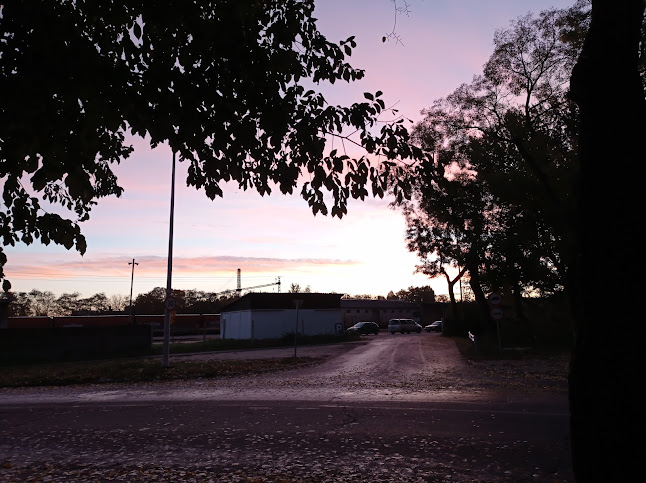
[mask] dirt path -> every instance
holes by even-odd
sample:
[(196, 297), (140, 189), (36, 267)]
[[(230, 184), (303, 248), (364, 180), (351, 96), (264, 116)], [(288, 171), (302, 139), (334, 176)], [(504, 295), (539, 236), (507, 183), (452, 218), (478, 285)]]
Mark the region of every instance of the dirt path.
[[(308, 388), (325, 387), (329, 390), (340, 385), (346, 388), (365, 389), (372, 393), (386, 388), (389, 396), (402, 391), (409, 396), (422, 392), (428, 395), (429, 391), (460, 394), (499, 391), (505, 392), (516, 391), (563, 394), (567, 392), (568, 355), (564, 354), (545, 357), (519, 357), (494, 360), (466, 357), (471, 348), (469, 340), (459, 338), (444, 337), (439, 333), (402, 335), (388, 335), (383, 333), (378, 336), (364, 336), (360, 342), (322, 346), (298, 347), (297, 355), (326, 359), (324, 363), (308, 368), (304, 368), (253, 378), (258, 384), (286, 386), (292, 383), (301, 389)], [(290, 357), (295, 353), (293, 347), (252, 351), (244, 351), (186, 356), (187, 359), (211, 359)]]
[[(102, 384), (71, 387), (0, 390), (0, 402), (41, 402), (46, 403), (120, 401), (239, 400), (365, 401), (400, 401), (499, 400), (520, 399), (524, 397), (566, 398), (566, 364), (561, 359), (477, 361), (468, 360), (461, 353), (457, 344), (462, 340), (434, 334), (423, 333), (407, 335), (385, 335), (363, 337), (361, 342), (297, 348), (297, 355), (324, 359), (320, 364), (276, 373), (258, 374), (234, 378), (179, 381), (130, 385), (122, 384)], [(294, 347), (246, 351), (218, 352), (178, 356), (173, 356), (170, 362), (184, 360), (236, 359), (293, 357)]]

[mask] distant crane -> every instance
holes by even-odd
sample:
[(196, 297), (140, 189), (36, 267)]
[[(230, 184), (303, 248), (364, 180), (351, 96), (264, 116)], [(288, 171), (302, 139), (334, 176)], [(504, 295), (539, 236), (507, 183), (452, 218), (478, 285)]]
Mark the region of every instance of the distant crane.
[(237, 289), (232, 289), (217, 293), (216, 295), (221, 295), (235, 292), (237, 296), (241, 296), (242, 290), (250, 290), (258, 288), (273, 286), (278, 285), (278, 291), (280, 294), (280, 287), (281, 283), (280, 281), (280, 277), (278, 277), (276, 282), (258, 285), (242, 288), (241, 285), (241, 271), (239, 268), (237, 271)]

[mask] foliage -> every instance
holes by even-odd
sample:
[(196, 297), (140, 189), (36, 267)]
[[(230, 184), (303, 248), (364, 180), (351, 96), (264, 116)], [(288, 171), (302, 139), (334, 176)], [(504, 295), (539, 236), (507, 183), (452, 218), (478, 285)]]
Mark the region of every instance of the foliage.
[[(327, 40), (317, 29), (313, 0), (166, 2), (153, 1), (87, 2), (22, 0), (1, 5), (0, 98), (0, 178), (4, 183), (0, 220), (2, 246), (39, 241), (45, 244), (53, 242), (84, 253), (87, 245), (80, 228), (99, 198), (123, 193), (111, 166), (129, 156), (134, 149), (124, 141), (127, 133), (144, 137), (153, 147), (166, 142), (189, 166), (187, 184), (203, 190), (210, 199), (223, 195), (221, 184), (228, 181), (269, 195), (275, 186), (283, 193), (293, 193), (302, 172), (310, 174), (300, 191), (314, 213), (329, 213), (324, 194), (329, 192), (332, 217), (345, 215), (348, 198), (365, 199), (370, 184), (373, 195), (383, 196), (386, 176), (375, 161), (390, 169), (396, 159), (420, 155), (419, 149), (410, 146), (403, 120), (385, 124), (375, 133), (376, 121), (385, 108), (380, 92), (366, 94), (363, 100), (347, 107), (329, 105), (322, 94), (304, 86), (362, 79), (363, 71), (352, 68), (346, 61), (356, 44), (353, 36), (336, 44)], [(346, 142), (361, 146), (367, 155), (352, 159), (344, 150)], [(343, 149), (326, 152), (326, 140), (340, 137)], [(6, 255), (0, 250), (0, 269), (6, 262)]]
[(292, 283), (288, 291), (290, 293), (311, 293), (311, 289), (309, 285), (307, 285), (303, 290), (300, 285), (300, 284), (296, 283)]
[(434, 291), (430, 286), (416, 287), (411, 286), (407, 289), (402, 289), (395, 293), (391, 291), (386, 298), (388, 300), (394, 299), (399, 300), (404, 300), (413, 303), (425, 302), (426, 303), (431, 303), (435, 301), (435, 295)]
[(376, 295), (368, 294), (357, 294), (349, 295), (351, 294), (347, 294), (343, 296), (343, 298), (348, 299), (356, 299), (373, 300), (377, 300), (381, 297)]
[(518, 295), (528, 291), (551, 292), (562, 289), (567, 269), (566, 257), (571, 249), (576, 200), (577, 154), (577, 112), (567, 97), (569, 74), (578, 54), (574, 34), (586, 31), (572, 28), (572, 18), (584, 23), (588, 17), (585, 3), (581, 2), (570, 10), (547, 10), (536, 17), (530, 14), (515, 20), (509, 29), (497, 31), (494, 40), (495, 48), (481, 75), (424, 111), (425, 119), (415, 127), (415, 139), (435, 155), (409, 171), (414, 186), (412, 201), (401, 203), (407, 222), (407, 240), (409, 249), (418, 253), (421, 260), (418, 270), (431, 276), (445, 275), (450, 286), (458, 280), (448, 278), (446, 267), (455, 267), (461, 274), (467, 271), (476, 300), (486, 307), (484, 291), (509, 287)]
[(73, 293), (64, 293), (59, 296), (57, 300), (58, 311), (55, 315), (70, 315), (80, 309), (80, 305), (79, 301), (80, 297), (80, 293), (75, 292)]
[[(51, 292), (35, 290), (28, 292), (8, 292), (10, 316), (57, 316), (114, 313), (127, 312), (129, 308), (129, 297), (118, 294), (107, 297), (103, 292), (84, 298), (77, 292), (71, 293), (64, 293), (57, 297)], [(190, 314), (219, 313), (220, 308), (235, 300), (235, 296), (220, 296), (216, 294), (194, 290), (176, 290), (172, 292), (176, 300), (178, 313)], [(162, 314), (164, 310), (164, 301), (166, 297), (165, 288), (157, 287), (146, 293), (138, 295), (133, 301), (133, 312), (140, 314)]]
[(234, 293), (229, 292), (221, 294), (210, 292), (199, 291), (194, 289), (190, 289), (182, 291), (184, 300), (182, 306), (181, 313), (194, 314), (219, 313), (220, 308), (236, 300), (239, 297)]
[[(195, 288), (190, 290), (173, 290), (172, 295), (175, 300), (175, 304), (177, 313), (190, 314), (220, 313), (220, 308), (230, 303), (239, 297), (228, 293), (220, 294), (195, 290)], [(163, 314), (165, 310), (164, 303), (166, 296), (166, 289), (162, 287), (157, 287), (146, 293), (139, 294), (133, 302), (134, 309), (134, 313), (142, 315), (145, 314)]]
[[(167, 296), (166, 289), (162, 287), (154, 287), (151, 291), (137, 295), (137, 296), (133, 302), (133, 310), (135, 314), (148, 314), (152, 315), (159, 314), (163, 314), (165, 310), (164, 302)], [(184, 298), (184, 292), (180, 290), (173, 290), (172, 295), (175, 300), (176, 311), (180, 311), (185, 307)]]
[(109, 302), (109, 306), (112, 311), (117, 311), (117, 312), (126, 310), (129, 308), (130, 300), (127, 295), (119, 294), (114, 294), (108, 297)]
[(54, 294), (49, 291), (41, 291), (34, 289), (27, 293), (23, 292), (14, 293), (10, 292), (8, 294), (10, 315), (15, 316), (51, 316), (56, 314), (60, 309)]
[[(78, 292), (64, 293), (57, 297), (51, 292), (35, 290), (28, 292), (9, 292), (9, 303), (10, 316), (33, 316), (40, 315), (57, 316), (87, 314), (102, 314), (118, 312), (126, 312), (130, 309), (128, 296), (118, 294), (108, 297), (103, 293), (95, 294), (83, 299)], [(212, 314), (219, 313), (221, 308), (236, 300), (238, 296), (231, 293), (223, 293), (207, 292), (194, 289), (172, 291), (175, 300), (178, 314)], [(148, 292), (137, 295), (133, 300), (133, 314), (150, 315), (163, 314), (165, 310), (166, 288), (156, 287)], [(413, 302), (432, 301), (434, 297), (433, 289), (429, 286), (398, 290), (391, 298), (407, 300)], [(311, 291), (308, 285), (303, 291), (298, 284), (292, 284), (290, 291), (294, 293), (307, 293)], [(385, 298), (367, 294), (351, 297), (370, 299)]]
[(110, 304), (113, 297), (108, 298), (104, 293), (98, 293), (86, 298), (81, 298), (79, 292), (71, 293), (64, 293), (57, 297), (51, 291), (41, 291), (34, 289), (29, 292), (9, 292), (8, 297), (10, 301), (9, 307), (11, 316), (54, 316), (88, 314), (92, 313), (97, 314), (105, 313), (118, 309)]

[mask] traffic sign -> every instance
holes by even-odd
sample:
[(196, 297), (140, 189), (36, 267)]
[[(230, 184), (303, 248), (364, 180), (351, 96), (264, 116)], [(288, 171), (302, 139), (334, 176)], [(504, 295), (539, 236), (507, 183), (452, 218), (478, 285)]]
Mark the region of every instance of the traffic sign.
[(500, 308), (495, 308), (490, 311), (490, 314), (493, 320), (501, 320), (503, 317), (503, 310)]
[(494, 292), (489, 295), (488, 300), (491, 305), (499, 305), (501, 302), (501, 297), (500, 293)]
[(176, 306), (175, 299), (172, 297), (170, 296), (166, 298), (165, 302), (165, 306), (167, 310), (171, 311), (175, 309), (175, 304)]

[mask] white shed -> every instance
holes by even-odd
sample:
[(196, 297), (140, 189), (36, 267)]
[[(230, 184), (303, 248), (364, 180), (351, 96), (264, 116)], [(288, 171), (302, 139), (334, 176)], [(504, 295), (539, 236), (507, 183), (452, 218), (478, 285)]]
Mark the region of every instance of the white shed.
[(330, 335), (343, 333), (343, 319), (340, 304), (341, 294), (301, 293), (249, 293), (221, 309), (220, 329), (221, 339), (257, 339), (278, 338), (297, 332), (299, 336)]

